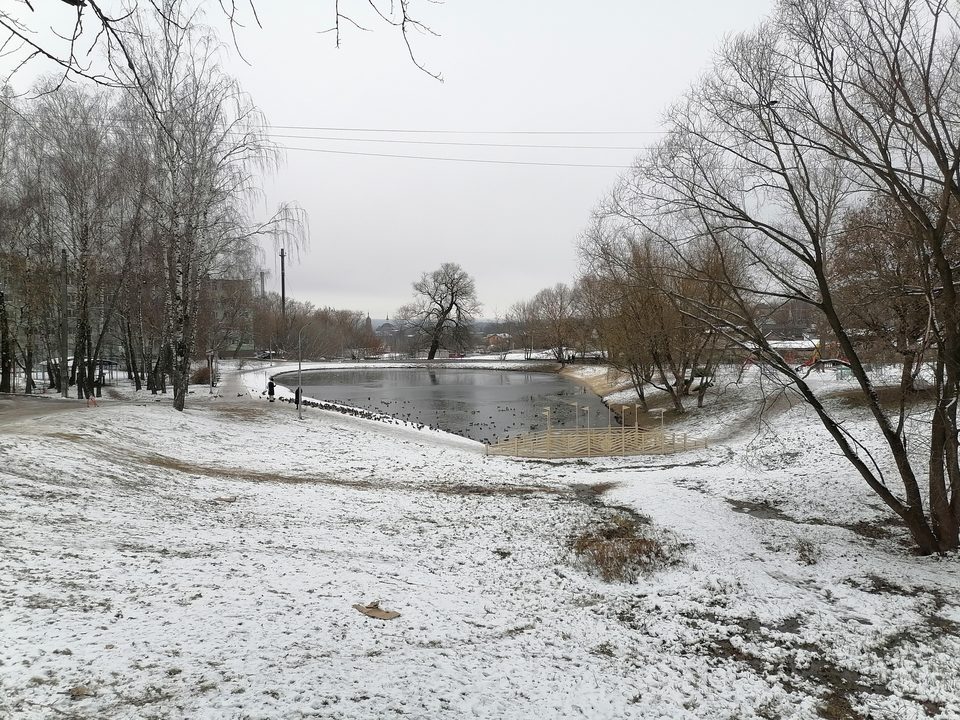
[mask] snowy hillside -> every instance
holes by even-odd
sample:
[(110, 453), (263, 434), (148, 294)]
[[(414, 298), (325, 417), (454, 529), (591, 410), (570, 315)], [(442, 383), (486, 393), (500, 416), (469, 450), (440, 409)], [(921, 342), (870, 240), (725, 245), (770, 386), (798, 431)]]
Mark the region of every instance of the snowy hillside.
[[(714, 440), (710, 448), (676, 456), (541, 462), (485, 457), (476, 443), (308, 408), (301, 423), (293, 406), (259, 398), (263, 377), (249, 375), (250, 394), (235, 375), (214, 398), (197, 392), (182, 415), (148, 396), (103, 401), (96, 409), (49, 401), (0, 418), (0, 716), (16, 718), (358, 718), (385, 717), (430, 718), (960, 718), (960, 563), (956, 556), (916, 558), (906, 545), (907, 536), (835, 453), (804, 407), (782, 402), (758, 425), (755, 402), (734, 388), (679, 427)], [(627, 526), (660, 554), (630, 582), (611, 579), (589, 561), (589, 539)], [(366, 617), (351, 606), (376, 601), (401, 615), (389, 621)], [(856, 426), (860, 411), (851, 405), (848, 422)]]

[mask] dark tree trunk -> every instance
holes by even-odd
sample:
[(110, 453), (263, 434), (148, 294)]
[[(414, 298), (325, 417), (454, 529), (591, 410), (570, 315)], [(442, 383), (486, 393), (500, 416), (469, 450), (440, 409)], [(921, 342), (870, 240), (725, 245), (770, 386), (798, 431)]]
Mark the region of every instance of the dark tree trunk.
[(32, 394), (35, 389), (35, 384), (33, 376), (33, 351), (32, 344), (29, 340), (24, 357), (25, 385), (25, 394)]
[(166, 395), (164, 358), (165, 353), (161, 351), (158, 355), (153, 369), (152, 376), (153, 376), (152, 393), (155, 394), (159, 391)]
[(630, 364), (628, 369), (632, 382), (634, 388), (637, 393), (640, 406), (643, 408), (644, 412), (648, 412), (648, 406), (645, 394), (644, 384), (646, 380), (644, 370), (640, 365), (634, 364)]
[(659, 386), (654, 385), (654, 387), (658, 387), (668, 393), (674, 406), (675, 410), (681, 413), (685, 412), (681, 393), (677, 387), (676, 382), (671, 382), (667, 377), (663, 361), (657, 351), (652, 353), (654, 366), (662, 384)]
[(12, 380), (14, 360), (12, 343), (6, 307), (6, 300), (4, 291), (0, 289), (0, 392), (7, 393), (12, 392)]
[(58, 366), (55, 371), (52, 359), (51, 359), (48, 353), (46, 361), (46, 371), (48, 382), (48, 389), (55, 389), (59, 387), (60, 372)]
[(125, 322), (126, 336), (127, 357), (128, 369), (128, 377), (134, 380), (136, 390), (139, 391), (142, 387), (141, 379), (138, 371), (136, 355), (135, 349), (133, 343), (133, 337), (131, 325), (129, 321)]

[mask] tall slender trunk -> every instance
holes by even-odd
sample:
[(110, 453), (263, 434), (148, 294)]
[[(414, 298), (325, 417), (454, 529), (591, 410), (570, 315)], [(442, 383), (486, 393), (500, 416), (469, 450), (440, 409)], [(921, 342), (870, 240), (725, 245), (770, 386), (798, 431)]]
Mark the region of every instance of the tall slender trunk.
[(646, 381), (645, 374), (643, 367), (637, 364), (629, 364), (628, 369), (632, 382), (634, 388), (638, 395), (639, 403), (645, 412), (649, 411), (644, 385)]
[(6, 306), (6, 298), (4, 290), (0, 288), (0, 392), (7, 393), (12, 392), (12, 379), (14, 362), (12, 338), (10, 331)]
[(159, 391), (166, 395), (166, 370), (169, 363), (167, 348), (165, 347), (158, 353), (153, 372), (153, 386), (152, 391), (154, 395)]
[(28, 340), (24, 355), (25, 386), (24, 391), (27, 394), (32, 394), (35, 390), (35, 382), (33, 376), (33, 356), (34, 356), (32, 344), (30, 340)]
[(142, 389), (142, 382), (138, 371), (136, 354), (133, 339), (131, 324), (129, 320), (125, 323), (126, 335), (126, 339), (128, 371), (135, 384), (135, 389), (138, 391)]
[(667, 392), (671, 399), (675, 409), (681, 413), (685, 412), (682, 397), (675, 383), (668, 379), (663, 360), (660, 355), (659, 351), (653, 351), (651, 354), (654, 366), (662, 384), (660, 388)]
[(90, 263), (89, 252), (89, 226), (85, 224), (81, 227), (77, 243), (77, 333), (75, 345), (74, 368), (72, 373), (76, 379), (79, 398), (90, 398), (93, 394), (93, 379), (90, 336), (89, 279), (88, 275)]

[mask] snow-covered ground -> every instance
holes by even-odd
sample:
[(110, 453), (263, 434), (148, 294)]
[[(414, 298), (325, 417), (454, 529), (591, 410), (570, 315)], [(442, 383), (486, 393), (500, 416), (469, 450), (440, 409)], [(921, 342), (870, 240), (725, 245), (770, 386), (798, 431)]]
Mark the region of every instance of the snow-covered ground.
[[(466, 718), (960, 718), (960, 559), (911, 555), (903, 532), (835, 452), (805, 407), (779, 400), (760, 424), (751, 392), (733, 387), (675, 427), (714, 440), (708, 449), (675, 456), (536, 462), (484, 456), (477, 445), (434, 432), (308, 408), (299, 422), (293, 405), (261, 399), (266, 373), (230, 374), (214, 396), (199, 387), (182, 415), (146, 393), (117, 392), (97, 406), (0, 415), (0, 717), (29, 718)], [(602, 581), (571, 549), (571, 539), (605, 519), (632, 515), (679, 552), (680, 562), (630, 583)], [(838, 396), (833, 402), (853, 432), (868, 428), (861, 411)], [(374, 600), (401, 615), (393, 620), (372, 620), (351, 607)], [(825, 373), (822, 388), (843, 390), (844, 382)]]

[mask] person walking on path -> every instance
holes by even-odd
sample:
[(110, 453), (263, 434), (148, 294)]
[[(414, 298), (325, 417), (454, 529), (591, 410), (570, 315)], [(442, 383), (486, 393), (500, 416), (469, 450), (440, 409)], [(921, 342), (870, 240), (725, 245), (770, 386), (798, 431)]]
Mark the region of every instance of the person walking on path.
[(297, 387), (295, 394), (295, 403), (298, 410), (300, 407), (302, 395), (302, 391), (300, 387)]
[(269, 402), (274, 402), (275, 386), (274, 382), (272, 378), (268, 381), (267, 390)]

